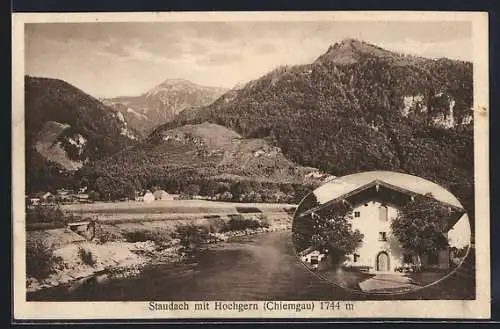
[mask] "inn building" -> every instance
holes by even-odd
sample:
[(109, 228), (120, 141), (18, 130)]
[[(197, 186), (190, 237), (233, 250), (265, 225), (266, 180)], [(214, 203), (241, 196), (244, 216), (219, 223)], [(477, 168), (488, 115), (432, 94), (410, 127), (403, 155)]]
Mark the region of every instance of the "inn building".
[[(352, 229), (358, 229), (364, 236), (361, 246), (354, 253), (346, 256), (345, 266), (380, 272), (389, 272), (404, 264), (413, 264), (428, 268), (448, 269), (450, 265), (450, 248), (445, 248), (435, 253), (429, 252), (419, 257), (404, 250), (395, 236), (391, 233), (391, 222), (398, 216), (398, 210), (417, 195), (427, 195), (439, 201), (443, 206), (448, 208), (449, 215), (441, 219), (443, 229), (442, 234), (449, 238), (449, 232), (459, 220), (468, 220), (464, 209), (453, 195), (438, 185), (415, 176), (392, 172), (377, 171), (346, 176), (336, 179), (325, 184), (314, 192), (319, 204), (300, 215), (315, 214), (319, 213), (335, 204), (341, 203), (349, 206), (352, 210)], [(457, 234), (470, 235), (470, 231)]]

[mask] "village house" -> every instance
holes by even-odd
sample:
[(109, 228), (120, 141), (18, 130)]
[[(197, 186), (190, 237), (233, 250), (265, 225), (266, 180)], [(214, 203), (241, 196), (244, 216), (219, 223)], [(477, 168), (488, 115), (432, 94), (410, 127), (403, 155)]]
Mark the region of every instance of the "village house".
[(40, 204), (40, 198), (36, 197), (29, 197), (31, 198), (27, 198), (27, 204), (32, 206), (36, 206)]
[(147, 190), (143, 196), (141, 198), (143, 202), (149, 203), (154, 201), (155, 200), (155, 196), (154, 195), (151, 191)]
[(53, 202), (55, 198), (53, 194), (50, 192), (38, 192), (40, 193), (36, 193), (33, 197), (30, 198), (30, 203), (31, 201), (33, 205), (41, 203), (44, 203)]
[(174, 196), (170, 194), (163, 190), (157, 190), (153, 193), (154, 195), (155, 200), (173, 200), (174, 198)]
[(57, 195), (60, 196), (64, 196), (74, 194), (74, 191), (69, 189), (67, 189), (61, 188), (63, 189), (58, 189), (57, 191)]
[(84, 193), (79, 193), (75, 195), (74, 196), (74, 201), (81, 203), (88, 203), (90, 202), (89, 197), (89, 195)]
[[(429, 252), (419, 257), (403, 249), (395, 236), (391, 233), (391, 222), (397, 217), (399, 209), (417, 195), (424, 195), (432, 193), (428, 196), (433, 198), (449, 209), (449, 216), (441, 219), (444, 229), (442, 234), (449, 238), (448, 233), (459, 220), (468, 220), (464, 209), (453, 195), (436, 184), (430, 182), (417, 177), (399, 173), (385, 172), (371, 172), (360, 174), (350, 175), (330, 182), (317, 189), (314, 193), (320, 205), (308, 210), (300, 216), (317, 212), (340, 202), (352, 208), (352, 230), (358, 229), (364, 236), (361, 246), (352, 255), (347, 255), (344, 266), (351, 267), (365, 268), (371, 271), (380, 271), (384, 272), (393, 271), (404, 264), (411, 264), (426, 268), (448, 269), (451, 262), (449, 248), (445, 248), (435, 253)], [(302, 256), (307, 262), (307, 257), (312, 254)]]
[(318, 265), (326, 256), (325, 254), (321, 253), (317, 250), (313, 250), (312, 248), (307, 248), (307, 249), (299, 253), (300, 258), (304, 263), (308, 263), (314, 267)]

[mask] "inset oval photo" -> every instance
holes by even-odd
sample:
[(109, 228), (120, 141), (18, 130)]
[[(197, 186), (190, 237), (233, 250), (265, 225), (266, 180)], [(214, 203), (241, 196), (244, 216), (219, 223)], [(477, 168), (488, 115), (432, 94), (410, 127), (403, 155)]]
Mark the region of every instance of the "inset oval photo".
[(398, 294), (410, 292), (436, 283), (461, 267), (467, 269), (465, 259), (470, 251), (471, 229), (467, 213), (457, 198), (444, 188), (428, 180), (412, 175), (383, 171), (371, 171), (339, 177), (324, 184), (305, 197), (298, 206), (293, 221), (293, 244), (297, 256), (303, 264), (320, 278), (346, 289), (368, 294)]

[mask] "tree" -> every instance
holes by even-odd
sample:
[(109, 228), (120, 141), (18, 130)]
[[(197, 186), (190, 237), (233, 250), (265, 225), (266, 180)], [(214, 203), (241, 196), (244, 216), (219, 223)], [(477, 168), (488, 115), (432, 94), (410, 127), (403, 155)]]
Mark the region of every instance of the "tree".
[(305, 197), (309, 195), (309, 194), (313, 189), (314, 188), (298, 184), (294, 186), (294, 198), (293, 202), (298, 203), (300, 203)]
[(112, 189), (110, 183), (110, 179), (105, 176), (101, 176), (96, 179), (95, 184), (95, 188), (97, 192), (104, 200), (109, 200), (111, 199)]
[(213, 198), (215, 196), (216, 192), (218, 186), (216, 182), (212, 180), (206, 180), (202, 182), (200, 188), (200, 194), (203, 195)]
[(334, 263), (338, 263), (345, 255), (353, 253), (361, 245), (364, 235), (358, 230), (353, 230), (351, 225), (352, 215), (352, 209), (341, 204), (335, 204), (327, 209), (321, 210), (302, 217), (295, 218), (293, 226), (294, 244), (297, 250), (302, 250), (309, 247), (329, 255), (330, 260)]
[(204, 227), (198, 226), (193, 223), (188, 223), (190, 224), (177, 226), (173, 236), (180, 240), (180, 247), (179, 252), (187, 257), (192, 258), (196, 256), (199, 252), (203, 243), (208, 237), (208, 232)]
[(229, 191), (230, 184), (228, 183), (222, 182), (218, 182), (217, 185), (216, 190), (216, 194), (221, 194), (225, 192)]
[(88, 192), (88, 196), (89, 200), (94, 201), (96, 201), (100, 199), (100, 197), (99, 193), (93, 190), (92, 190)]
[(200, 189), (199, 185), (195, 184), (190, 184), (186, 186), (183, 191), (187, 196), (192, 197), (199, 194), (200, 190)]
[(398, 211), (398, 216), (391, 222), (391, 231), (405, 250), (414, 254), (419, 257), (427, 253), (435, 253), (449, 245), (447, 238), (443, 233), (446, 226), (445, 219), (449, 214), (449, 209), (434, 199), (429, 194), (424, 196), (417, 196)]
[(317, 214), (315, 213), (311, 216), (312, 222), (312, 230), (311, 245), (314, 249), (319, 250), (329, 255), (330, 258), (333, 263), (338, 263), (345, 255), (350, 254), (361, 246), (364, 235), (358, 230), (353, 230), (351, 222), (352, 220), (352, 209), (341, 204), (336, 204)]
[(228, 191), (226, 191), (220, 194), (218, 199), (221, 201), (231, 201), (233, 197), (233, 195)]
[(250, 183), (247, 181), (240, 181), (231, 185), (230, 190), (231, 194), (232, 194), (234, 199), (239, 200), (240, 200), (240, 197), (244, 197), (244, 196), (252, 191), (252, 187)]

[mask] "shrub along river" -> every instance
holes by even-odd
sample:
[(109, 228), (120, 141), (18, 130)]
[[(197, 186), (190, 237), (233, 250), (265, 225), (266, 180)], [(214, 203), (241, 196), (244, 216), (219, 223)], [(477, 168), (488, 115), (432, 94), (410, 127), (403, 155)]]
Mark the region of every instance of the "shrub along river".
[(108, 301), (229, 300), (361, 300), (394, 299), (466, 299), (473, 298), (474, 285), (469, 276), (453, 275), (439, 284), (404, 295), (386, 296), (365, 295), (345, 290), (320, 279), (306, 269), (297, 259), (292, 248), (290, 231), (271, 232), (236, 238), (231, 241), (211, 246), (200, 254), (194, 263), (155, 264), (146, 266), (138, 275), (128, 278), (96, 279), (70, 285), (49, 288), (28, 294), (27, 299), (33, 301)]

